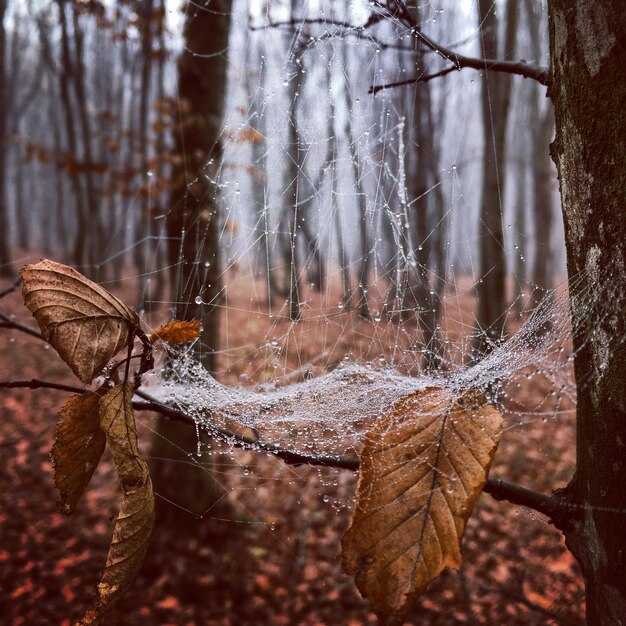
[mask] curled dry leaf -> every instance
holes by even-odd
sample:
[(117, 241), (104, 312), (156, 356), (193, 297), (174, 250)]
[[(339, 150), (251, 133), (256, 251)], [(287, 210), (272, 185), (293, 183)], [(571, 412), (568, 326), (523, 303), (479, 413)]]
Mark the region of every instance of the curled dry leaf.
[(105, 566), (97, 587), (97, 598), (94, 607), (88, 610), (79, 624), (101, 624), (106, 613), (111, 609), (132, 583), (141, 567), (147, 551), (154, 523), (154, 497), (151, 480), (148, 476), (145, 483), (127, 491), (122, 498), (121, 509), (115, 521), (112, 539)]
[(100, 399), (100, 420), (101, 428), (105, 433), (123, 491), (145, 482), (148, 477), (148, 467), (140, 455), (138, 447), (136, 427), (132, 402), (134, 387), (132, 383), (126, 382), (115, 386)]
[(54, 481), (60, 493), (59, 507), (66, 515), (72, 513), (80, 497), (87, 486), (99, 461), (105, 446), (105, 433), (100, 429), (99, 404), (100, 397), (94, 391), (83, 394), (71, 396), (62, 406), (56, 428), (55, 439), (51, 453), (54, 466)]
[(446, 567), (458, 568), (461, 562), (461, 541), (467, 520), (484, 485), (498, 444), (502, 426), (502, 417), (478, 392), (471, 390), (456, 398), (449, 390), (431, 387), (411, 394), (395, 404), (393, 411), (378, 421), (368, 433), (361, 456), (355, 508), (351, 525), (342, 540), (342, 557), (344, 570), (355, 577), (358, 588), (369, 601), (379, 617), (392, 623), (399, 622), (432, 581)]
[(201, 322), (196, 319), (188, 321), (174, 320), (158, 328), (151, 334), (149, 338), (152, 343), (158, 340), (164, 341), (172, 345), (177, 345), (189, 343), (199, 337), (201, 330)]
[(49, 260), (43, 260), (39, 263), (24, 267), (20, 272), (23, 283), (23, 295), (25, 303), (35, 318), (45, 339), (50, 343), (83, 383), (88, 384), (99, 374), (114, 355), (128, 345), (134, 335), (134, 329), (139, 326), (139, 320), (135, 312), (103, 288), (85, 277), (72, 268)]
[(104, 569), (97, 587), (97, 598), (94, 606), (82, 619), (81, 624), (98, 624), (129, 587), (139, 571), (147, 551), (154, 523), (154, 495), (147, 465), (138, 452), (136, 426), (132, 407), (133, 383), (118, 384), (100, 399), (100, 426), (106, 434), (123, 493), (121, 508), (115, 522), (111, 544)]

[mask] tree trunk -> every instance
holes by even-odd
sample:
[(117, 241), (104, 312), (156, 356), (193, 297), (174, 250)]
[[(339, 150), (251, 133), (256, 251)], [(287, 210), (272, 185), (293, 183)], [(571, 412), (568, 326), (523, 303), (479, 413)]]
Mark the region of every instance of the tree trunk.
[(179, 92), (182, 108), (175, 135), (175, 150), (180, 163), (172, 169), (173, 187), (170, 200), (171, 211), (168, 227), (170, 242), (170, 262), (174, 269), (174, 278), (176, 308), (175, 315), (177, 319), (200, 319), (202, 323), (202, 347), (199, 356), (210, 373), (217, 370), (216, 352), (219, 344), (218, 327), (221, 292), (219, 262), (219, 219), (218, 188), (214, 182), (219, 171), (222, 149), (221, 140), (223, 102), (226, 86), (227, 57), (223, 52), (228, 46), (231, 0), (220, 0), (211, 4), (211, 10), (200, 9), (196, 3), (190, 2), (186, 5), (185, 48), (179, 60)]
[(6, 43), (4, 21), (4, 17), (7, 5), (7, 0), (0, 0), (0, 276), (8, 277), (14, 275), (9, 247), (9, 238), (8, 217), (6, 201), (6, 106), (6, 86), (5, 53)]
[[(301, 319), (300, 288), (300, 272), (298, 246), (299, 199), (304, 150), (300, 147), (298, 128), (298, 100), (301, 94), (300, 69), (292, 56), (289, 63), (290, 76), (288, 76), (290, 105), (289, 111), (287, 148), (288, 154), (285, 165), (283, 190), (285, 202), (281, 231), (285, 232), (287, 239), (283, 244), (285, 271), (285, 289), (288, 294), (288, 315), (290, 320), (297, 321)], [(292, 20), (297, 13), (297, 0), (292, 0), (291, 12)], [(297, 54), (297, 51), (290, 51), (291, 56)]]
[[(530, 116), (532, 128), (530, 135), (532, 143), (531, 153), (533, 188), (533, 208), (536, 250), (532, 269), (531, 280), (533, 284), (530, 303), (532, 307), (537, 307), (544, 298), (550, 298), (553, 285), (553, 256), (551, 250), (551, 243), (554, 215), (552, 184), (554, 173), (554, 166), (551, 160), (548, 148), (554, 134), (554, 114), (552, 104), (548, 101), (544, 107), (544, 90), (534, 85), (530, 95)], [(540, 7), (528, 2), (526, 7), (528, 17), (532, 59), (542, 59), (542, 43), (545, 39), (544, 32), (547, 28)], [(551, 325), (547, 320), (543, 331), (548, 331)], [(525, 254), (520, 250), (520, 255)]]
[(86, 229), (88, 238), (87, 257), (89, 265), (87, 274), (95, 278), (99, 278), (98, 273), (100, 262), (103, 258), (101, 235), (100, 204), (96, 176), (92, 170), (94, 164), (91, 133), (92, 134), (88, 110), (88, 98), (85, 86), (85, 74), (83, 34), (79, 21), (79, 15), (80, 11), (76, 4), (72, 4), (72, 20), (74, 39), (74, 60), (72, 64), (72, 71), (70, 75), (73, 83), (82, 143), (82, 164), (87, 214), (86, 219)]
[[(186, 2), (185, 47), (179, 60), (179, 94), (181, 105), (180, 118), (175, 130), (175, 150), (180, 159), (172, 174), (171, 211), (168, 222), (170, 264), (174, 268), (173, 281), (176, 318), (187, 320), (198, 318), (202, 323), (201, 344), (196, 354), (209, 372), (215, 373), (217, 366), (220, 300), (219, 239), (219, 213), (217, 179), (222, 150), (220, 141), (224, 97), (226, 89), (227, 55), (223, 52), (228, 46), (231, 6), (231, 0), (219, 0), (211, 3), (211, 10), (205, 10), (193, 1)], [(180, 506), (201, 515), (222, 499), (224, 491), (211, 473), (203, 458), (203, 465), (190, 463), (188, 451), (197, 449), (196, 435), (192, 429), (184, 429), (172, 422), (161, 419), (153, 447), (153, 456), (183, 461), (183, 465), (172, 463), (160, 464), (154, 468), (155, 488), (178, 506), (162, 507), (161, 515), (177, 518), (181, 524), (191, 520), (189, 514), (179, 517)]]
[[(59, 74), (59, 88), (67, 138), (68, 153), (64, 155), (70, 163), (79, 161), (78, 148), (78, 142), (74, 123), (75, 113), (70, 91), (70, 83), (73, 72), (73, 68), (70, 53), (67, 20), (64, 0), (57, 0), (58, 11), (61, 28), (61, 57)], [(85, 273), (86, 267), (88, 220), (81, 181), (77, 168), (72, 168), (69, 174), (76, 207), (76, 227), (72, 258), (74, 264)], [(42, 46), (45, 50), (49, 50), (50, 44), (46, 27), (43, 23), (40, 23), (40, 32), (42, 40)], [(48, 64), (53, 68), (53, 61), (49, 57)]]
[[(330, 127), (332, 131), (329, 141), (333, 142), (329, 162), (331, 177), (331, 187), (330, 191), (331, 195), (330, 204), (331, 215), (335, 215), (337, 249), (338, 261), (340, 266), (342, 282), (342, 303), (344, 310), (349, 311), (352, 307), (352, 290), (350, 272), (350, 260), (346, 252), (346, 245), (343, 224), (344, 215), (338, 201), (338, 181), (337, 166), (338, 144), (336, 133), (334, 131), (334, 126), (331, 121)], [(329, 119), (334, 120), (335, 112), (334, 102), (331, 106), (331, 115)]]
[[(506, 315), (506, 259), (502, 221), (506, 162), (504, 157), (507, 121), (511, 88), (511, 76), (488, 71), (486, 66), (482, 83), (482, 110), (484, 129), (484, 160), (482, 202), (480, 217), (480, 277), (477, 290), (478, 300), (477, 320), (478, 330), (474, 344), (474, 360), (479, 360), (504, 338)], [(489, 0), (479, 0), (478, 4), (483, 58), (498, 58), (498, 22), (495, 12), (495, 4)], [(514, 0), (507, 0), (505, 21), (506, 32), (503, 58), (511, 57), (516, 32), (517, 10)]]
[(533, 137), (533, 204), (536, 251), (532, 271), (533, 292), (530, 304), (535, 307), (546, 297), (548, 297), (553, 286), (551, 240), (553, 221), (553, 204), (552, 193), (553, 165), (550, 159), (548, 147), (554, 131), (554, 120), (551, 106), (542, 116), (536, 115), (537, 126), (534, 130)]
[(585, 311), (582, 331), (574, 336), (575, 372), (577, 384), (577, 473), (565, 492), (581, 507), (581, 514), (571, 528), (565, 530), (567, 543), (581, 565), (586, 587), (588, 624), (605, 626), (624, 624), (626, 619), (626, 534), (624, 530), (624, 512), (626, 508), (626, 378), (624, 374), (626, 323), (626, 186), (624, 164), (626, 149), (626, 82), (624, 78), (624, 42), (626, 38), (626, 16), (622, 0), (550, 0), (549, 5), (552, 84), (550, 95), (555, 106), (556, 136), (552, 151), (559, 173), (567, 250), (568, 274), (577, 280), (572, 287), (572, 308), (574, 317), (581, 318), (577, 294), (593, 294), (591, 309)]
[(152, 231), (151, 200), (151, 193), (148, 180), (149, 162), (148, 136), (150, 116), (149, 108), (152, 72), (153, 21), (154, 11), (153, 0), (144, 0), (138, 6), (141, 28), (141, 66), (140, 93), (138, 115), (138, 137), (139, 159), (141, 166), (141, 170), (139, 174), (140, 186), (140, 203), (136, 210), (134, 218), (135, 224), (135, 244), (133, 250), (133, 257), (135, 266), (139, 275), (139, 298), (138, 303), (139, 309), (150, 310), (152, 306), (149, 291), (148, 271)]

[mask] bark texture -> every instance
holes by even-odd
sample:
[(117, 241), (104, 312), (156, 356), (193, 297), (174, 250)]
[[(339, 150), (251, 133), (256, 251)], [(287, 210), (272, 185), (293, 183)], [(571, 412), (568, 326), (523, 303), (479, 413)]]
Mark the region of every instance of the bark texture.
[(626, 623), (626, 535), (624, 528), (626, 505), (626, 378), (624, 372), (626, 325), (626, 207), (624, 157), (626, 153), (626, 82), (624, 78), (626, 27), (626, 15), (622, 0), (551, 0), (550, 5), (551, 66), (554, 81), (550, 94), (555, 106), (556, 137), (552, 150), (559, 174), (567, 248), (568, 273), (577, 279), (573, 291), (573, 316), (580, 317), (577, 294), (592, 294), (592, 309), (585, 312), (583, 328), (574, 338), (575, 370), (578, 393), (577, 420), (577, 472), (566, 493), (578, 506), (580, 513), (569, 529), (565, 529), (568, 545), (579, 561), (585, 578), (589, 624), (615, 625)]

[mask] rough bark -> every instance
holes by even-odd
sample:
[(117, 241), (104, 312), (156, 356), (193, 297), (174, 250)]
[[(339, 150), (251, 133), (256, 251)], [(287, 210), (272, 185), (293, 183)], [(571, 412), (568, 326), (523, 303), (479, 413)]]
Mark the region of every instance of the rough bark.
[(624, 164), (626, 149), (626, 83), (624, 76), (626, 29), (626, 16), (622, 0), (551, 0), (549, 6), (551, 53), (551, 67), (554, 80), (550, 95), (555, 106), (556, 136), (552, 151), (559, 173), (567, 249), (568, 274), (577, 279), (573, 291), (573, 316), (580, 317), (577, 294), (586, 293), (593, 296), (590, 310), (586, 310), (581, 331), (574, 336), (575, 373), (577, 384), (577, 470), (566, 494), (580, 505), (581, 516), (566, 532), (567, 543), (581, 565), (586, 587), (588, 624), (617, 625), (626, 623), (626, 534), (624, 530), (624, 512), (626, 508), (626, 378), (624, 374), (626, 323), (626, 187)]

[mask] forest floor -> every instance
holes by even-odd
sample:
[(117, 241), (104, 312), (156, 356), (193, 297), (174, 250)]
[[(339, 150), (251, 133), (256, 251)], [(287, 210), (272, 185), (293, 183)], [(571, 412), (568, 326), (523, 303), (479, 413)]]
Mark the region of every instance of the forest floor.
[[(227, 505), (210, 510), (201, 518), (181, 510), (175, 522), (159, 524), (158, 518), (147, 559), (134, 585), (105, 623), (113, 625), (315, 625), (376, 624), (375, 617), (357, 591), (352, 579), (341, 571), (340, 537), (347, 527), (357, 477), (348, 471), (287, 466), (276, 458), (247, 451), (211, 455), (210, 469), (227, 492)], [(73, 624), (93, 601), (94, 591), (110, 542), (111, 520), (117, 512), (119, 494), (110, 458), (105, 455), (75, 513), (69, 518), (58, 512), (50, 456), (56, 415), (67, 393), (49, 390), (0, 390), (0, 623), (14, 625)], [(408, 618), (406, 624), (435, 625), (471, 624), (583, 624), (584, 597), (579, 569), (560, 535), (542, 516), (482, 494), (466, 531), (461, 572), (447, 571), (432, 584)], [(365, 354), (351, 343), (359, 336), (375, 357), (397, 330), (374, 329), (374, 323), (356, 320), (348, 324), (359, 332), (347, 333), (346, 325), (325, 325), (324, 345), (332, 348), (321, 354), (313, 331), (306, 332), (306, 320), (293, 333), (288, 320), (273, 318), (270, 330), (243, 301), (249, 296), (244, 279), (235, 280), (230, 305), (235, 312), (222, 324), (225, 345), (234, 346), (224, 358), (222, 382), (240, 383), (242, 379), (258, 383), (270, 376), (272, 363), (253, 363), (272, 332), (281, 342), (295, 341), (297, 347), (284, 348), (290, 364), (280, 363), (299, 376), (321, 374), (341, 360), (343, 353)], [(547, 492), (566, 485), (574, 466), (574, 407), (561, 407), (557, 420), (534, 419), (506, 430), (490, 475)], [(45, 379), (68, 384), (77, 384), (68, 369), (47, 344), (25, 334), (0, 328), (0, 380)], [(22, 323), (34, 325), (17, 292), (0, 301), (0, 311), (14, 315)], [(532, 380), (523, 382), (522, 398), (530, 411), (549, 394), (549, 389)], [(150, 430), (156, 421), (147, 414), (140, 415), (142, 449), (150, 457)], [(457, 323), (471, 324), (472, 298), (459, 299)], [(125, 287), (120, 296), (132, 303), (132, 286)], [(317, 362), (302, 375), (302, 364)]]

